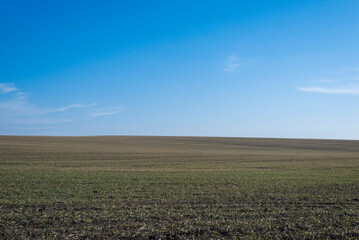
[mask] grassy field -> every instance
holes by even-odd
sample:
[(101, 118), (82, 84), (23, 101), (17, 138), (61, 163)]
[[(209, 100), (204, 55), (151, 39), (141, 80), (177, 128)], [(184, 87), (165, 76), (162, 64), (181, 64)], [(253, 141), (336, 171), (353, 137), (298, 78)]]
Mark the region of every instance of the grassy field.
[(0, 136), (0, 239), (27, 239), (31, 238), (50, 239), (203, 239), (293, 239), (359, 239), (359, 141), (227, 138), (169, 137), (128, 137), (124, 136), (88, 137), (48, 137)]

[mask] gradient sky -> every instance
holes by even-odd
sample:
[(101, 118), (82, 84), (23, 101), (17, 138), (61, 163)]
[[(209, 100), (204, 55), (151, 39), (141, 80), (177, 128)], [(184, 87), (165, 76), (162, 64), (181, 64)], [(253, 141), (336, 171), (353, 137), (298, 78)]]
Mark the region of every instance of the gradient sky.
[(258, 1), (254, 0), (214, 1), (208, 0), (184, 1), (28, 1), (7, 0), (0, 2), (0, 134), (43, 135), (163, 135), (254, 137), (267, 137), (359, 139), (359, 0), (336, 0)]

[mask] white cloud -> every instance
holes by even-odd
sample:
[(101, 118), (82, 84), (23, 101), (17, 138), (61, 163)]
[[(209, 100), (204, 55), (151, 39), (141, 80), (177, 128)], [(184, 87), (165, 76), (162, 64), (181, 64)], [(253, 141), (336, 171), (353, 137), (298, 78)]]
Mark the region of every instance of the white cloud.
[(346, 87), (334, 88), (316, 87), (298, 87), (297, 89), (300, 91), (307, 92), (322, 93), (339, 94), (343, 94), (358, 95), (359, 93), (359, 87)]
[(331, 77), (317, 80), (313, 82), (320, 83), (321, 86), (317, 86), (297, 87), (297, 90), (305, 92), (321, 93), (334, 94), (358, 95), (359, 95), (359, 83), (358, 85), (359, 76), (358, 74), (359, 68), (345, 68), (331, 74), (336, 74), (336, 77), (332, 78)]
[(48, 110), (48, 113), (55, 112), (61, 112), (66, 111), (72, 109), (81, 108), (85, 108), (93, 106), (97, 105), (95, 104), (97, 103), (93, 103), (91, 104), (74, 104), (58, 108), (50, 110), (49, 112)]
[(2, 115), (13, 116), (36, 116), (43, 115), (60, 112), (64, 112), (70, 110), (70, 109), (83, 108), (87, 108), (95, 105), (94, 103), (92, 104), (74, 104), (58, 108), (48, 109), (50, 108), (40, 108), (30, 102), (29, 101), (27, 97), (22, 93), (20, 94), (16, 94), (12, 97), (11, 98), (4, 101), (0, 101), (0, 112), (4, 114)]
[(108, 115), (111, 115), (119, 113), (122, 111), (122, 107), (107, 107), (109, 108), (97, 109), (89, 115), (92, 117), (96, 117)]
[(0, 101), (0, 124), (6, 125), (15, 125), (19, 126), (26, 125), (27, 127), (37, 125), (52, 125), (87, 119), (90, 117), (98, 117), (106, 115), (111, 115), (120, 112), (120, 107), (111, 107), (96, 109), (94, 109), (95, 103), (87, 104), (82, 104), (78, 103), (56, 108), (43, 108), (31, 103), (25, 93), (21, 92), (11, 84), (6, 84), (0, 83), (0, 90), (7, 93), (12, 92), (10, 95), (4, 95), (4, 100)]
[(226, 65), (222, 70), (226, 72), (233, 72), (240, 67), (239, 59), (238, 56), (234, 55), (229, 55), (231, 56), (228, 56), (226, 61)]
[(3, 94), (12, 92), (17, 91), (17, 90), (16, 86), (15, 88), (13, 84), (9, 83), (0, 83), (0, 93), (4, 93)]

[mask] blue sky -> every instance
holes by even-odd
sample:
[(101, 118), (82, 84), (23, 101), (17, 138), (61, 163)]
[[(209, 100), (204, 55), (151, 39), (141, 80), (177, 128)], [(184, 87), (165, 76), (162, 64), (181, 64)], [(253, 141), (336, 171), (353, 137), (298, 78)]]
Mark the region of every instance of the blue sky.
[(259, 1), (253, 0), (217, 1), (15, 1), (0, 2), (0, 134), (41, 135), (160, 135), (314, 138), (359, 139), (359, 0), (343, 0)]

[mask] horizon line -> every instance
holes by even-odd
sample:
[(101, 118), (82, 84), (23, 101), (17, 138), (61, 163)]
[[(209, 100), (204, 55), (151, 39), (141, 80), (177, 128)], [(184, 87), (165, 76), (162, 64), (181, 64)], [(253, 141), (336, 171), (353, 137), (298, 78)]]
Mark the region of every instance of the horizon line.
[(0, 137), (57, 137), (66, 138), (75, 137), (79, 138), (83, 137), (165, 137), (186, 138), (228, 138), (259, 139), (277, 139), (298, 140), (326, 140), (351, 141), (359, 141), (359, 137), (358, 139), (340, 138), (320, 138), (298, 137), (247, 137), (220, 136), (207, 136), (185, 135), (125, 135), (127, 134), (121, 135), (112, 135), (108, 134), (100, 135), (28, 135), (18, 134), (6, 135), (0, 134)]

